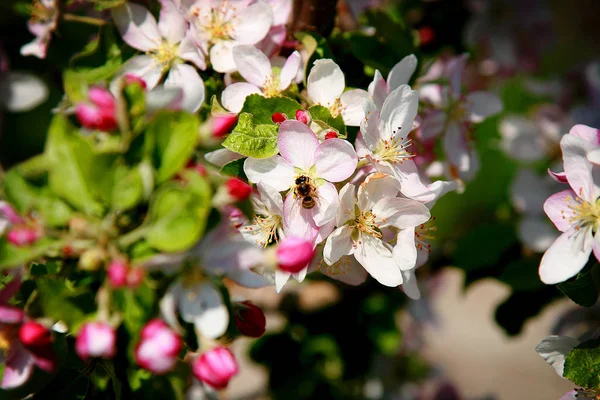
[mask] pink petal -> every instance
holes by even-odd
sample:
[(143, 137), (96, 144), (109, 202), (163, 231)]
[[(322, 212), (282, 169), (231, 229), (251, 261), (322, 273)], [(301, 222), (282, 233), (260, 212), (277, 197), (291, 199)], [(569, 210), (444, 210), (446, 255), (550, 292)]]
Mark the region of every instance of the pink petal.
[(0, 307), (0, 323), (5, 324), (16, 324), (22, 322), (24, 317), (24, 313), (23, 310), (17, 308), (9, 305), (1, 304)]
[(445, 126), (447, 118), (446, 117), (446, 113), (440, 110), (437, 110), (430, 113), (425, 116), (421, 125), (419, 133), (419, 138), (424, 141), (427, 141), (435, 138), (441, 134)]
[(284, 217), (283, 224), (286, 235), (291, 236), (300, 237), (310, 241), (313, 241), (317, 234), (318, 228), (314, 222), (313, 217), (314, 213), (314, 209), (306, 209), (302, 207), (300, 199), (294, 199), (294, 195), (290, 193), (286, 197), (284, 203)]
[(282, 157), (293, 166), (308, 171), (315, 163), (315, 153), (319, 145), (319, 141), (314, 133), (307, 125), (295, 120), (287, 120), (281, 124), (278, 135), (278, 145), (279, 151)]
[(297, 75), (301, 64), (301, 57), (299, 51), (294, 51), (287, 59), (280, 73), (280, 90), (283, 91), (288, 88)]
[(451, 88), (455, 97), (458, 97), (462, 91), (462, 75), (465, 67), (468, 54), (465, 54), (455, 57), (448, 63), (447, 68), (447, 73), (449, 76), (451, 83)]
[(597, 146), (600, 145), (600, 130), (585, 125), (580, 124), (573, 126), (569, 132), (569, 134), (583, 139), (588, 142)]
[(1, 385), (3, 389), (10, 389), (18, 387), (25, 383), (32, 374), (34, 366), (34, 359), (31, 353), (19, 344), (15, 343), (11, 348), (7, 359), (6, 360), (4, 373)]
[(160, 45), (162, 38), (155, 19), (149, 11), (144, 7), (134, 3), (128, 2), (120, 6), (112, 9), (112, 16), (119, 30), (124, 41), (132, 47), (138, 50), (147, 51), (155, 49)]
[(547, 169), (547, 171), (550, 176), (555, 182), (560, 183), (568, 183), (568, 180), (566, 176), (565, 172), (561, 172), (557, 173), (554, 172), (549, 169)]
[(184, 38), (188, 25), (183, 15), (173, 0), (160, 0), (161, 6), (161, 10), (159, 18), (158, 26), (161, 36), (167, 40), (169, 44), (177, 44)]
[(241, 45), (233, 47), (233, 58), (239, 73), (250, 83), (261, 88), (264, 88), (266, 81), (272, 76), (271, 64), (267, 56), (255, 47), (251, 45)]
[(339, 198), (338, 193), (334, 185), (328, 182), (326, 182), (319, 186), (316, 191), (317, 195), (317, 204), (314, 208), (313, 219), (317, 226), (321, 226), (333, 220), (336, 216), (339, 206)]
[(544, 202), (543, 206), (544, 210), (550, 219), (558, 229), (562, 232), (569, 230), (576, 222), (575, 213), (572, 207), (576, 207), (580, 204), (576, 201), (577, 195), (571, 190), (565, 190), (552, 195)]
[(256, 159), (248, 158), (244, 163), (244, 171), (249, 180), (254, 183), (264, 183), (280, 191), (288, 190), (294, 183), (295, 172), (293, 166), (280, 156), (275, 156), (265, 159)]
[(551, 245), (542, 258), (539, 270), (539, 274), (542, 281), (546, 284), (555, 284), (563, 282), (577, 275), (586, 264), (592, 251), (593, 239), (591, 229), (577, 230), (575, 227), (565, 232)]
[(314, 156), (317, 176), (322, 178), (330, 182), (340, 182), (350, 177), (355, 172), (358, 159), (355, 151), (351, 144), (346, 140), (333, 138), (325, 141), (317, 146)]

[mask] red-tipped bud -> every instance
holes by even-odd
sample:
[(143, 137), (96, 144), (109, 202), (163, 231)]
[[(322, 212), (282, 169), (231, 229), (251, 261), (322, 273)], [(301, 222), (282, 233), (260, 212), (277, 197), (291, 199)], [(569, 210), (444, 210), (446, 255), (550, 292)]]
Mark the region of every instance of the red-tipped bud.
[(235, 323), (241, 333), (245, 335), (245, 336), (257, 338), (262, 336), (265, 332), (266, 328), (266, 319), (264, 313), (260, 308), (248, 301), (244, 301), (239, 304), (235, 318)]
[(419, 41), (421, 46), (424, 46), (432, 42), (435, 38), (435, 32), (432, 28), (428, 26), (425, 26), (418, 29)]
[(307, 266), (314, 256), (314, 251), (312, 243), (302, 238), (294, 237), (286, 237), (278, 244), (276, 251), (276, 257), (278, 266), (281, 270), (292, 273), (297, 273)]
[(168, 372), (173, 369), (177, 361), (177, 357), (182, 348), (182, 341), (178, 334), (169, 327), (161, 320), (155, 319), (147, 324), (142, 330), (141, 335), (141, 339), (135, 350), (135, 360), (139, 366), (155, 374), (163, 374)]
[(216, 116), (212, 118), (212, 136), (215, 138), (221, 138), (231, 132), (237, 123), (238, 117), (234, 114), (229, 114), (225, 115)]
[(277, 112), (273, 114), (272, 115), (272, 121), (277, 124), (280, 124), (287, 120), (287, 115), (281, 112)]
[(242, 201), (248, 198), (251, 194), (253, 189), (250, 185), (237, 178), (229, 178), (225, 185), (230, 196), (234, 198), (236, 202), (237, 201)]
[(25, 246), (30, 245), (37, 241), (40, 237), (40, 233), (36, 229), (26, 226), (16, 226), (11, 229), (7, 234), (7, 240), (12, 244), (16, 246)]
[(296, 111), (295, 116), (296, 120), (297, 120), (307, 125), (309, 124), (309, 116), (307, 112), (299, 109), (299, 110)]
[(116, 105), (115, 100), (111, 93), (106, 89), (98, 87), (92, 87), (88, 93), (88, 97), (91, 103), (81, 103), (77, 104), (75, 114), (82, 126), (89, 129), (95, 129), (105, 131), (110, 131), (117, 128), (116, 113)]
[(98, 107), (102, 109), (115, 109), (115, 100), (111, 92), (106, 89), (99, 87), (91, 87), (88, 92), (88, 97), (91, 102)]
[(123, 287), (127, 285), (127, 278), (129, 270), (128, 266), (125, 262), (121, 261), (112, 261), (109, 265), (107, 271), (107, 276), (109, 280), (110, 285), (115, 288), (119, 288)]
[(228, 348), (219, 346), (212, 349), (204, 353), (192, 363), (192, 369), (193, 373), (197, 379), (216, 389), (223, 389), (227, 387), (231, 378), (238, 373), (238, 364), (233, 354)]
[(76, 351), (81, 359), (85, 360), (89, 358), (100, 358), (109, 359), (114, 357), (116, 353), (116, 333), (114, 328), (108, 324), (100, 322), (91, 322), (83, 325), (76, 339), (75, 346)]
[(125, 84), (127, 85), (138, 84), (144, 89), (148, 88), (147, 87), (145, 80), (138, 76), (130, 73), (129, 73), (125, 75)]
[(325, 140), (329, 139), (338, 138), (338, 134), (334, 131), (331, 130), (327, 132), (325, 136)]
[(143, 268), (139, 267), (135, 267), (130, 269), (127, 275), (127, 284), (129, 288), (134, 289), (138, 287), (142, 282), (144, 278), (145, 274), (145, 270)]
[(39, 348), (47, 346), (52, 343), (52, 335), (50, 330), (45, 326), (37, 322), (33, 321), (29, 321), (22, 324), (19, 330), (19, 338), (21, 342), (25, 347), (30, 348)]

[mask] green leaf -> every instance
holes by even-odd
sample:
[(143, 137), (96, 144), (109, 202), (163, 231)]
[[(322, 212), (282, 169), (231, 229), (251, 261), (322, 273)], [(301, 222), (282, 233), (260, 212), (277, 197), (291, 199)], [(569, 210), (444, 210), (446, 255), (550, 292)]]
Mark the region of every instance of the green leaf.
[(600, 388), (600, 339), (595, 339), (584, 342), (577, 346), (568, 353), (565, 360), (563, 376), (575, 384), (585, 388)]
[(102, 215), (103, 208), (96, 200), (93, 195), (91, 185), (97, 185), (103, 181), (102, 176), (108, 175), (104, 163), (99, 163), (99, 159), (94, 154), (91, 144), (77, 134), (74, 128), (64, 116), (56, 115), (52, 121), (46, 146), (46, 153), (51, 166), (49, 177), (50, 186), (53, 191), (79, 210), (91, 215)]
[(199, 122), (196, 116), (186, 112), (179, 112), (165, 111), (156, 116), (148, 128), (148, 135), (154, 136), (156, 142), (155, 153), (155, 157), (157, 169), (157, 178), (158, 182), (163, 182), (169, 179), (182, 169), (192, 155), (198, 134)]
[(76, 331), (78, 326), (89, 318), (91, 313), (95, 308), (94, 301), (94, 296), (88, 287), (74, 287), (73, 283), (63, 278), (49, 278), (45, 279), (37, 279), (36, 283), (39, 295), (39, 303), (46, 317), (49, 317), (56, 321), (61, 320), (65, 322), (72, 331)]
[(246, 158), (242, 158), (240, 159), (234, 160), (226, 164), (221, 167), (220, 172), (225, 175), (242, 178), (242, 179), (247, 180), (247, 178), (243, 170), (243, 166)]
[(597, 285), (595, 284), (594, 277), (600, 273), (600, 264), (596, 263), (592, 268), (586, 268), (576, 276), (574, 280), (571, 280), (558, 284), (557, 288), (574, 302), (579, 305), (585, 307), (591, 307), (596, 304), (599, 295)]
[(122, 312), (124, 326), (132, 336), (137, 336), (143, 327), (153, 315), (156, 297), (155, 291), (149, 286), (147, 282), (144, 282), (134, 290), (124, 289), (113, 292), (113, 300), (117, 309)]
[(5, 175), (2, 183), (5, 195), (8, 201), (17, 208), (20, 212), (24, 212), (33, 206), (39, 193), (37, 189), (23, 178), (17, 171), (16, 169), (11, 169)]
[[(347, 136), (346, 135), (346, 126), (342, 117), (341, 114), (334, 118), (331, 113), (326, 107), (319, 105), (317, 105), (310, 107), (309, 112), (313, 121), (317, 122), (321, 122), (325, 124), (325, 125), (334, 129), (343, 137)], [(322, 128), (327, 129), (327, 126)]]
[(50, 250), (58, 248), (61, 246), (61, 242), (50, 238), (43, 238), (29, 246), (17, 247), (7, 242), (5, 238), (1, 238), (0, 241), (0, 270), (3, 269), (15, 267), (40, 258)]
[(247, 113), (252, 114), (254, 124), (263, 124), (276, 125), (272, 120), (272, 115), (277, 112), (283, 113), (290, 119), (294, 119), (296, 111), (302, 108), (300, 104), (294, 100), (287, 97), (276, 97), (266, 98), (258, 94), (252, 94), (246, 98), (241, 113)]
[(136, 206), (144, 197), (144, 187), (142, 177), (138, 167), (130, 167), (123, 165), (121, 165), (116, 168), (115, 173), (114, 186), (112, 192), (112, 206), (113, 210), (127, 210)]
[(35, 202), (35, 207), (39, 212), (44, 221), (45, 225), (53, 227), (62, 227), (67, 225), (72, 213), (72, 209), (62, 200), (53, 196), (50, 190), (42, 190), (39, 194)]
[(252, 115), (247, 113), (242, 113), (239, 117), (238, 123), (232, 132), (222, 145), (230, 150), (249, 157), (256, 158), (268, 158), (278, 153), (277, 144), (277, 138), (278, 126), (270, 124), (255, 125)]
[(102, 66), (94, 68), (81, 68), (67, 69), (63, 75), (64, 89), (67, 96), (73, 104), (74, 103), (87, 100), (87, 90), (90, 85), (104, 81), (107, 81), (121, 68), (122, 64), (120, 59), (109, 59), (106, 64)]

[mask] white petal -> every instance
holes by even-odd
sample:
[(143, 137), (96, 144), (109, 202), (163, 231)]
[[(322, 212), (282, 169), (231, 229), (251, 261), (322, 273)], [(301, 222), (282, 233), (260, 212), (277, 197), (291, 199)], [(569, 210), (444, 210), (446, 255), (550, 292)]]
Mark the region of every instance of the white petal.
[(237, 14), (236, 19), (237, 23), (233, 26), (234, 30), (233, 34), (235, 41), (241, 44), (255, 44), (262, 40), (267, 34), (272, 25), (273, 17), (272, 9), (267, 3), (259, 1), (245, 8)]
[(260, 88), (264, 87), (266, 82), (272, 74), (271, 64), (267, 56), (255, 47), (251, 45), (238, 45), (233, 48), (233, 56), (237, 70), (240, 74), (245, 79), (250, 83)]
[(545, 361), (553, 367), (558, 375), (562, 377), (564, 370), (565, 357), (572, 349), (580, 344), (579, 340), (565, 336), (552, 335), (545, 338), (536, 346), (535, 350)]
[(383, 285), (393, 287), (397, 286), (403, 283), (403, 278), (399, 267), (395, 261), (390, 246), (381, 240), (366, 234), (360, 234), (357, 247), (354, 252), (354, 255), (357, 260), (367, 271), (370, 275)]
[(415, 229), (411, 227), (412, 228), (401, 229), (397, 235), (397, 242), (393, 250), (393, 254), (396, 262), (402, 271), (407, 271), (415, 268), (417, 257), (417, 250), (415, 240)]
[(374, 151), (380, 143), (380, 139), (388, 139), (387, 137), (383, 137), (382, 129), (380, 129), (381, 122), (379, 110), (374, 102), (369, 101), (364, 104), (364, 110), (365, 118), (361, 121), (360, 130), (361, 135), (367, 147), (372, 151)]
[(385, 134), (389, 137), (406, 137), (412, 129), (412, 125), (417, 113), (418, 105), (418, 94), (407, 85), (403, 85), (392, 91), (385, 101), (381, 113), (381, 119), (384, 123), (386, 128)]
[(162, 37), (163, 37), (171, 44), (177, 44), (184, 38), (187, 27), (187, 23), (182, 13), (180, 12), (178, 7), (173, 0), (160, 0), (161, 4), (161, 11), (159, 17), (158, 28)]
[(424, 205), (416, 200), (400, 198), (387, 198), (378, 201), (372, 209), (373, 213), (377, 216), (377, 220), (383, 221), (380, 227), (393, 226), (402, 229), (417, 226), (429, 220), (431, 216), (428, 208)]
[(289, 190), (294, 181), (295, 173), (292, 166), (280, 156), (275, 156), (265, 159), (256, 159), (248, 158), (244, 163), (244, 171), (249, 180), (254, 183), (265, 183), (280, 191)]
[(379, 71), (380, 70), (376, 70), (375, 72), (373, 81), (369, 84), (368, 91), (369, 95), (372, 97), (374, 102), (378, 109), (382, 108), (383, 104), (389, 93), (389, 87), (387, 83)]
[(592, 249), (593, 239), (591, 229), (579, 230), (571, 228), (559, 236), (545, 253), (541, 261), (539, 272), (540, 277), (543, 282), (547, 284), (555, 284), (563, 282), (572, 277), (578, 274), (588, 261)]
[(315, 61), (307, 79), (307, 89), (309, 98), (313, 103), (322, 105), (326, 107), (331, 107), (338, 98), (340, 98), (345, 87), (345, 81), (343, 73), (338, 65), (330, 59), (320, 59)]
[(214, 70), (221, 73), (233, 72), (236, 68), (235, 63), (233, 56), (232, 49), (234, 43), (230, 41), (221, 41), (216, 43), (211, 47), (210, 52), (210, 61)]
[(163, 297), (160, 301), (159, 305), (161, 317), (163, 319), (172, 327), (178, 331), (182, 329), (178, 321), (177, 315), (177, 311), (178, 303), (182, 290), (181, 282), (177, 280), (170, 285)]
[(390, 91), (392, 91), (400, 86), (404, 84), (408, 84), (409, 81), (416, 69), (418, 61), (415, 55), (412, 54), (405, 57), (398, 63), (394, 66), (388, 75), (387, 82)]
[[(128, 60), (123, 66), (117, 77), (113, 79), (113, 83), (118, 82), (118, 79), (130, 73), (144, 80), (149, 91), (157, 85), (162, 76), (162, 69), (157, 66), (153, 58), (147, 55), (137, 55)], [(113, 86), (111, 83), (111, 90), (113, 90)]]
[(280, 75), (280, 90), (283, 91), (287, 89), (290, 85), (297, 75), (301, 64), (301, 57), (299, 51), (294, 51), (287, 59), (284, 65), (281, 70)]
[(209, 153), (206, 153), (204, 157), (209, 162), (217, 166), (217, 167), (221, 167), (226, 164), (230, 162), (245, 157), (242, 155), (231, 151), (231, 150), (223, 148), (224, 149), (219, 149)]
[(238, 82), (227, 86), (221, 95), (221, 102), (224, 108), (234, 113), (238, 113), (242, 110), (246, 97), (252, 94), (260, 94), (261, 92), (258, 87), (250, 83), (242, 82)]
[(267, 211), (272, 215), (276, 215), (283, 216), (283, 200), (281, 194), (274, 188), (264, 183), (258, 183), (257, 188), (260, 195), (261, 202), (263, 203)]
[(268, 286), (272, 286), (274, 283), (271, 279), (254, 272), (250, 270), (241, 270), (228, 274), (228, 278), (229, 278), (238, 284), (244, 287), (251, 288), (259, 288)]
[(128, 2), (120, 6), (111, 9), (113, 19), (119, 30), (124, 41), (132, 47), (138, 50), (147, 51), (155, 49), (160, 45), (162, 38), (155, 19), (149, 11), (144, 7), (138, 4)]
[(151, 113), (166, 109), (181, 109), (181, 105), (184, 97), (184, 93), (182, 87), (166, 87), (163, 85), (159, 85), (147, 93), (146, 100), (146, 112)]
[(291, 273), (287, 272), (277, 269), (275, 272), (275, 280), (276, 292), (279, 293), (292, 275)]
[(499, 126), (499, 130), (502, 137), (501, 146), (507, 155), (512, 158), (522, 161), (535, 161), (541, 159), (546, 156), (547, 147), (544, 138), (540, 133), (532, 120), (518, 115), (510, 115), (503, 118)]
[(402, 271), (404, 281), (401, 287), (407, 296), (413, 300), (420, 300), (421, 296), (420, 290), (418, 286), (416, 277), (414, 270)]
[(193, 34), (191, 30), (188, 31), (178, 47), (178, 53), (180, 58), (184, 60), (188, 61), (192, 63), (197, 67), (202, 70), (206, 70), (206, 62), (205, 57), (203, 53), (193, 37)]
[(336, 262), (342, 257), (346, 255), (351, 255), (353, 252), (352, 229), (347, 226), (343, 226), (338, 228), (332, 233), (328, 237), (323, 250), (323, 259), (329, 266)]
[(227, 328), (229, 320), (229, 315), (228, 310), (223, 302), (220, 292), (209, 283), (199, 283), (201, 284), (183, 287), (179, 300), (180, 313), (183, 320), (194, 324), (199, 336), (204, 336), (210, 339), (215, 339), (223, 335)]
[(490, 116), (500, 113), (503, 109), (503, 105), (500, 99), (495, 95), (489, 92), (483, 91), (471, 92), (466, 96), (467, 106), (470, 112), (469, 121), (477, 123), (481, 122)]
[(14, 71), (7, 74), (0, 79), (0, 105), (5, 107), (8, 111), (15, 112), (21, 112), (28, 111), (36, 107), (47, 99), (48, 95), (48, 87), (43, 81), (34, 75), (27, 73)]
[(317, 204), (314, 208), (313, 219), (317, 226), (322, 226), (329, 222), (334, 220), (337, 214), (339, 206), (339, 199), (337, 191), (334, 185), (328, 182), (326, 182), (319, 186), (316, 191), (317, 195)]
[(205, 100), (205, 87), (202, 79), (194, 67), (187, 64), (177, 64), (172, 67), (167, 78), (164, 83), (164, 87), (177, 87), (182, 89), (184, 94), (181, 105), (182, 109), (192, 112), (196, 112)]
[(466, 141), (465, 134), (462, 127), (455, 123), (450, 123), (443, 138), (443, 144), (448, 160), (456, 169), (459, 175), (462, 179), (469, 180), (474, 177), (479, 168), (477, 154), (471, 148), (470, 144)]
[(354, 90), (346, 91), (341, 95), (340, 100), (342, 107), (342, 114), (345, 124), (349, 126), (359, 126), (365, 117), (365, 103), (369, 100), (369, 96), (367, 92), (361, 89), (356, 89)]

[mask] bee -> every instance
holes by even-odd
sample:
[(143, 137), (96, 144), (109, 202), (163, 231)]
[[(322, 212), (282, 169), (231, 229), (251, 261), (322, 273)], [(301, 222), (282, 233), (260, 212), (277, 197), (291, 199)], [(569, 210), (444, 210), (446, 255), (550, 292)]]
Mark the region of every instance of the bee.
[(312, 209), (316, 204), (317, 198), (316, 191), (309, 177), (303, 175), (298, 177), (295, 181), (296, 187), (294, 191), (295, 196), (301, 198), (301, 204), (303, 208), (308, 209)]

